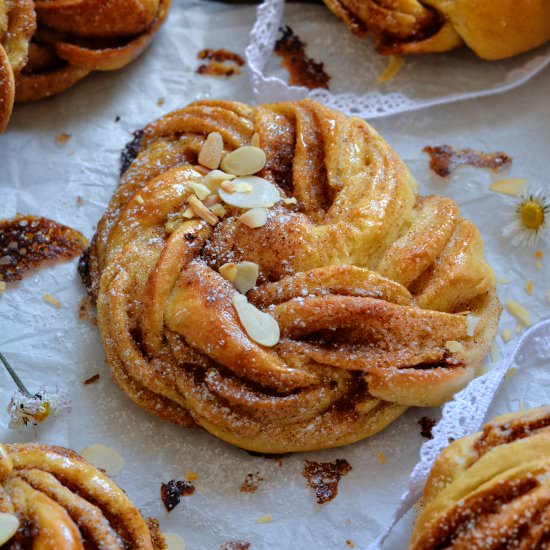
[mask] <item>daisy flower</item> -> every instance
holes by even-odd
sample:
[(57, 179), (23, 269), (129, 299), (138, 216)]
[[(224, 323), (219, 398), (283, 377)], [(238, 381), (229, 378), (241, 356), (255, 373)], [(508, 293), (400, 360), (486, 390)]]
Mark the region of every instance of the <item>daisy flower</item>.
[(550, 224), (550, 197), (541, 190), (528, 188), (520, 197), (511, 220), (503, 229), (503, 236), (511, 238), (511, 241), (514, 246), (527, 246), (531, 247), (535, 245), (539, 239), (544, 238)]

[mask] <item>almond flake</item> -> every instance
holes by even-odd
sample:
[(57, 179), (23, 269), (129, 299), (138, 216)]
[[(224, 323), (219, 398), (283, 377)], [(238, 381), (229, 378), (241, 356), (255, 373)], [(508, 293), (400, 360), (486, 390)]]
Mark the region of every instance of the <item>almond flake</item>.
[(377, 84), (382, 84), (387, 82), (394, 78), (404, 65), (405, 62), (402, 56), (396, 55), (391, 55), (387, 66), (385, 70), (379, 75), (376, 81)]
[(517, 371), (517, 368), (513, 367), (512, 367), (510, 368), (509, 368), (505, 375), (505, 378), (509, 378), (513, 376)]
[(273, 520), (272, 514), (267, 514), (265, 515), (260, 517), (256, 519), (256, 523), (258, 524), (262, 524), (271, 523)]
[(194, 218), (196, 216), (192, 209), (188, 207), (185, 211), (183, 211), (181, 215), (183, 218), (190, 219)]
[(496, 282), (499, 284), (510, 284), (511, 281), (508, 278), (496, 275)]
[(521, 178), (506, 178), (493, 182), (490, 187), (492, 191), (508, 195), (510, 196), (519, 197), (522, 193), (528, 180)]
[(257, 147), (251, 146), (244, 146), (236, 149), (224, 157), (221, 163), (221, 168), (226, 172), (240, 176), (248, 176), (257, 173), (265, 166), (266, 160), (266, 156), (263, 150)]
[(445, 346), (447, 350), (448, 350), (452, 353), (456, 353), (460, 352), (464, 350), (464, 347), (462, 343), (457, 341), (452, 340), (448, 340), (450, 341), (445, 342)]
[(234, 282), (237, 272), (237, 268), (236, 264), (231, 262), (232, 263), (226, 263), (219, 267), (219, 273), (227, 280), (232, 283)]
[(14, 536), (18, 529), (20, 524), (19, 520), (17, 516), (13, 514), (2, 512), (0, 512), (0, 546), (4, 545), (7, 542)]
[(259, 266), (255, 263), (247, 261), (236, 263), (236, 273), (233, 282), (238, 291), (244, 294), (256, 286), (257, 279), (259, 274)]
[(513, 335), (513, 334), (512, 330), (508, 329), (505, 329), (501, 331), (501, 336), (503, 341), (506, 342), (510, 341)]
[(196, 481), (198, 478), (199, 477), (197, 472), (191, 470), (187, 470), (184, 475), (185, 481), (189, 482)]
[(386, 462), (386, 458), (384, 453), (382, 452), (378, 452), (376, 456), (376, 457), (381, 464), (384, 465)]
[(189, 182), (189, 187), (198, 198), (198, 199), (202, 201), (203, 200), (211, 194), (211, 192), (209, 188), (204, 185), (200, 183), (193, 182)]
[(209, 208), (216, 204), (220, 203), (221, 200), (217, 194), (209, 194), (203, 201), (204, 205), (208, 207)]
[(217, 132), (210, 132), (208, 135), (202, 146), (198, 156), (198, 160), (199, 164), (213, 170), (218, 168), (222, 159), (223, 147), (224, 146), (222, 136)]
[(211, 212), (196, 196), (193, 195), (189, 197), (189, 205), (192, 211), (199, 217), (211, 225), (216, 225), (219, 221), (218, 217)]
[(254, 208), (249, 210), (243, 214), (237, 219), (244, 224), (251, 228), (257, 228), (262, 226), (266, 224), (267, 220), (267, 210), (264, 208)]
[(221, 198), (224, 202), (230, 205), (241, 208), (249, 208), (270, 207), (280, 200), (280, 195), (278, 189), (270, 182), (262, 178), (252, 176), (234, 179), (232, 183), (235, 185), (235, 190), (242, 183), (247, 183), (253, 188), (249, 191), (244, 193), (236, 191), (228, 192), (221, 185), (218, 191)]
[(278, 323), (271, 315), (263, 312), (248, 302), (245, 296), (241, 294), (234, 293), (232, 301), (240, 321), (248, 335), (252, 340), (266, 347), (271, 347), (277, 344), (280, 338), (280, 329)]
[(182, 538), (178, 534), (169, 532), (163, 532), (162, 534), (166, 543), (166, 550), (185, 550), (185, 544)]
[(181, 224), (181, 220), (177, 218), (167, 221), (164, 225), (165, 232), (169, 234), (175, 231), (180, 224)]
[(100, 444), (96, 444), (85, 448), (81, 453), (81, 454), (85, 459), (96, 467), (104, 470), (107, 475), (112, 476), (116, 476), (122, 469), (124, 465), (124, 460), (120, 454), (114, 449), (106, 445)]
[(221, 218), (223, 218), (227, 213), (227, 211), (222, 204), (214, 204), (210, 209), (214, 214)]
[(288, 205), (297, 204), (297, 199), (294, 197), (289, 197), (291, 198), (286, 198), (282, 199), (283, 204)]
[(532, 323), (531, 315), (524, 307), (514, 300), (508, 300), (505, 304), (507, 311), (515, 317), (523, 326), (527, 327), (531, 325)]
[(250, 145), (254, 147), (260, 147), (260, 138), (258, 133), (254, 133), (250, 141)]
[(228, 193), (232, 193), (236, 191), (236, 185), (231, 181), (224, 181), (220, 184), (219, 188)]
[(211, 170), (203, 179), (203, 184), (207, 186), (212, 192), (216, 192), (221, 183), (224, 181), (235, 179), (236, 176), (224, 172), (220, 170)]
[(139, 194), (138, 193), (135, 197), (136, 202), (137, 202), (141, 205), (143, 205), (145, 201), (144, 201), (143, 197)]
[(47, 293), (42, 296), (43, 300), (55, 307), (57, 308), (61, 308), (62, 306), (61, 302), (55, 298), (50, 294)]

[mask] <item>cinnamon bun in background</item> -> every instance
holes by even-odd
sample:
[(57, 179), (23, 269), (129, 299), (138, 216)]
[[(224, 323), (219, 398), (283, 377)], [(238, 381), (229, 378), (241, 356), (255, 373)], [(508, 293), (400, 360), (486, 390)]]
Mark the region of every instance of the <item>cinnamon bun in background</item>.
[(350, 30), (360, 36), (370, 35), (374, 38), (377, 49), (384, 54), (412, 54), (446, 52), (465, 45), (483, 59), (496, 60), (514, 56), (539, 46), (550, 40), (550, 3), (546, 0), (336, 0), (323, 0), (333, 13), (345, 22)]
[(116, 381), (138, 405), (160, 417), (183, 426), (200, 425), (218, 437), (243, 448), (266, 453), (313, 450), (349, 444), (378, 432), (412, 406), (439, 406), (477, 375), (494, 337), (500, 312), (493, 272), (484, 260), (481, 238), (475, 226), (461, 217), (454, 201), (438, 196), (419, 197), (415, 179), (385, 141), (363, 120), (347, 117), (310, 100), (253, 107), (229, 101), (200, 101), (158, 119), (136, 135), (119, 184), (80, 269), (98, 306), (98, 322), (108, 362)]
[(77, 0), (69, 2), (65, 0), (0, 0), (0, 132), (6, 127), (14, 102), (30, 102), (61, 93), (94, 71), (116, 70), (130, 63), (144, 51), (167, 15), (170, 0)]
[(144, 519), (132, 502), (118, 486), (99, 470), (70, 449), (29, 443), (21, 444), (0, 445), (0, 544), (4, 549), (35, 548), (72, 550), (85, 549), (107, 549), (165, 550), (166, 546), (156, 521)]
[(516, 548), (531, 550), (548, 548), (550, 544), (550, 406), (498, 417), (486, 425), (482, 431), (456, 441), (442, 452), (433, 467), (425, 487), (422, 502), (422, 510), (416, 522), (409, 550), (462, 549), (479, 549)]

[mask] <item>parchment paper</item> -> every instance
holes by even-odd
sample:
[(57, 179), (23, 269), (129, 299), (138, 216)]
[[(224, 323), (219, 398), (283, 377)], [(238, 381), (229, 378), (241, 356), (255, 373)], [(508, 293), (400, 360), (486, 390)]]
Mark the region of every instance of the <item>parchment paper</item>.
[[(73, 412), (41, 425), (37, 431), (8, 431), (5, 406), (15, 389), (7, 375), (0, 370), (0, 441), (37, 441), (68, 446), (78, 451), (91, 444), (102, 443), (116, 448), (125, 459), (125, 467), (116, 479), (145, 514), (159, 518), (163, 530), (178, 533), (191, 550), (215, 549), (226, 540), (249, 541), (252, 549), (293, 548), (347, 549), (352, 544), (361, 549), (374, 539), (386, 523), (397, 502), (423, 442), (416, 420), (424, 415), (436, 417), (438, 411), (413, 409), (378, 436), (346, 448), (284, 458), (280, 467), (276, 461), (255, 457), (218, 441), (198, 429), (183, 430), (152, 417), (134, 406), (110, 379), (96, 328), (78, 319), (78, 305), (84, 294), (73, 262), (44, 267), (17, 284), (10, 284), (0, 300), (0, 347), (29, 387), (57, 385), (71, 394)], [(197, 1), (175, 1), (169, 19), (150, 49), (140, 60), (120, 72), (94, 75), (56, 99), (17, 108), (6, 134), (0, 137), (0, 217), (12, 217), (16, 212), (45, 215), (80, 230), (90, 238), (117, 181), (119, 153), (131, 132), (164, 113), (199, 98), (212, 97), (250, 101), (252, 96), (247, 73), (222, 80), (194, 75), (199, 49), (223, 47), (242, 54), (255, 16), (255, 9)], [(545, 292), (549, 289), (549, 245), (536, 247), (545, 251), (544, 270), (536, 269), (532, 251), (513, 249), (500, 232), (513, 210), (514, 199), (488, 191), (490, 181), (505, 176), (465, 167), (446, 181), (431, 174), (422, 146), (446, 143), (487, 150), (503, 150), (515, 159), (507, 175), (525, 177), (550, 192), (547, 166), (550, 143), (550, 74), (547, 70), (520, 90), (503, 95), (375, 121), (375, 126), (409, 165), (421, 184), (422, 192), (450, 195), (459, 203), (465, 216), (476, 222), (485, 239), (487, 255), (496, 272), (512, 282), (498, 287), (502, 299), (514, 298), (530, 310), (534, 321), (550, 314)], [(514, 374), (501, 390), (493, 412), (516, 411), (520, 403), (532, 406), (549, 394), (550, 376), (548, 366)], [(318, 506), (301, 473), (304, 459), (319, 460), (347, 459), (354, 469), (341, 480), (339, 497), (324, 506)], [(181, 478), (186, 470), (198, 471), (197, 493), (184, 499), (169, 515), (164, 509), (159, 494), (161, 482)], [(238, 490), (246, 474), (257, 472), (265, 479), (255, 494), (243, 494)], [(404, 549), (408, 534), (406, 525), (387, 548)], [(55, 309), (41, 298), (47, 292), (62, 302), (62, 309)], [(500, 328), (514, 328), (517, 322), (504, 312)], [(82, 381), (99, 371), (100, 381), (84, 387)], [(64, 132), (72, 134), (68, 143), (57, 144), (55, 136)], [(528, 297), (523, 288), (527, 279), (534, 283), (534, 293)], [(257, 524), (256, 519), (272, 513), (273, 523)], [(514, 342), (504, 345), (499, 336), (497, 344), (503, 354)], [(385, 465), (376, 457), (384, 452)]]

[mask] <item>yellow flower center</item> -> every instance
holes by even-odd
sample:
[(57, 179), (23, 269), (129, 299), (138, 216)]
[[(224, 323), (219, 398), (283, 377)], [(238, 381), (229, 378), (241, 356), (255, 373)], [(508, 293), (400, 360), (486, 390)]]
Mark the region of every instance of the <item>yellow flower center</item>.
[(533, 200), (528, 200), (519, 206), (518, 212), (522, 225), (529, 229), (537, 230), (544, 224), (545, 218), (545, 213), (544, 206), (538, 202)]
[(41, 404), (39, 411), (35, 414), (33, 416), (34, 420), (38, 423), (42, 422), (49, 416), (50, 412), (50, 404), (47, 402), (45, 402)]

